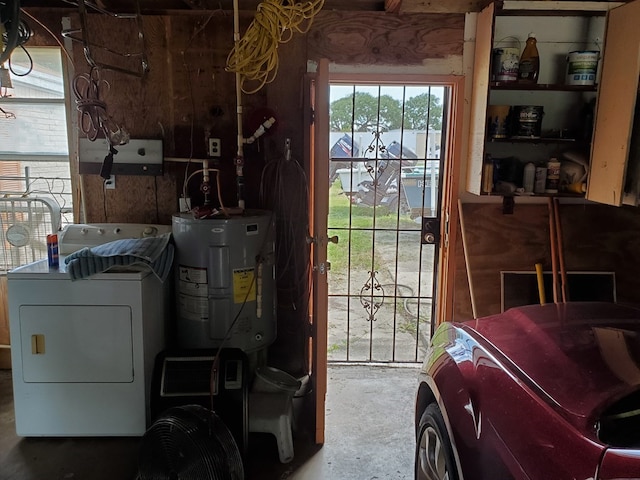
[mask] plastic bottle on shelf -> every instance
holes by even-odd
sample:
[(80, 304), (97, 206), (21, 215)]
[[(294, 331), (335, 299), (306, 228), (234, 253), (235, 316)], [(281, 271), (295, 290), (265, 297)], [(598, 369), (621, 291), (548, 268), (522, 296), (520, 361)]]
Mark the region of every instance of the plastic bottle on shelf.
[(518, 82), (525, 83), (537, 83), (538, 80), (540, 63), (538, 50), (536, 44), (537, 42), (535, 33), (531, 32), (528, 36), (525, 47), (521, 56), (518, 69)]
[(561, 163), (557, 158), (551, 158), (547, 164), (547, 175), (545, 193), (551, 193), (553, 194), (558, 193), (560, 175)]
[(483, 193), (490, 193), (493, 191), (494, 187), (493, 181), (494, 167), (491, 155), (486, 153), (484, 160), (483, 167), (482, 190)]
[(524, 167), (523, 180), (523, 186), (524, 192), (529, 193), (533, 193), (534, 189), (535, 175), (536, 167), (532, 162), (528, 162)]

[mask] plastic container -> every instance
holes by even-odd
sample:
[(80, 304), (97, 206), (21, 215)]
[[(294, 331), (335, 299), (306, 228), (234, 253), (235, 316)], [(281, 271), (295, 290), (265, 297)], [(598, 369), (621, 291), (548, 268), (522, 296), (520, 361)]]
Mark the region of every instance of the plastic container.
[(528, 162), (524, 167), (523, 182), (523, 188), (525, 192), (530, 193), (534, 192), (535, 177), (536, 167), (532, 162)]
[(567, 62), (566, 85), (595, 85), (599, 56), (599, 51), (575, 51), (568, 53)]
[(520, 105), (511, 106), (512, 126), (511, 130), (513, 138), (540, 138), (541, 134), (541, 127), (544, 114), (544, 110), (543, 106)]
[(518, 78), (519, 64), (519, 48), (511, 47), (505, 47), (501, 48), (494, 48), (493, 51), (493, 69), (492, 67), (493, 80), (497, 82), (516, 82)]
[(547, 177), (546, 182), (545, 193), (558, 193), (560, 175), (561, 163), (555, 158), (551, 158), (547, 165)]
[(534, 193), (539, 194), (545, 193), (546, 185), (547, 171), (547, 167), (536, 167), (535, 172)]
[(538, 80), (540, 63), (538, 50), (536, 44), (537, 42), (535, 33), (531, 32), (528, 36), (525, 47), (519, 61), (518, 72), (518, 82), (523, 83), (537, 83)]
[(488, 131), (491, 138), (507, 138), (509, 133), (507, 124), (510, 111), (510, 105), (489, 105), (487, 108), (487, 115)]
[(292, 398), (301, 387), (301, 382), (292, 376), (285, 372), (275, 368), (266, 366), (257, 368), (255, 377), (252, 388), (252, 392), (261, 393), (288, 393)]
[(482, 188), (482, 193), (490, 193), (493, 191), (494, 183), (493, 184), (494, 167), (491, 156), (487, 154), (484, 161), (483, 165)]
[(584, 194), (586, 191), (586, 183), (584, 182), (575, 182), (577, 183), (568, 184), (566, 187), (567, 192), (579, 194)]

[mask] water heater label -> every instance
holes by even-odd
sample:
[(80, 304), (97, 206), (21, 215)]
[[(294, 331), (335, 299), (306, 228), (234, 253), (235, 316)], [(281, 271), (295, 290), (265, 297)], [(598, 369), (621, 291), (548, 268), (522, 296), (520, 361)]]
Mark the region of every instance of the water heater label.
[(178, 306), (181, 317), (188, 320), (201, 321), (207, 321), (209, 317), (209, 303), (206, 297), (194, 297), (180, 293), (178, 296)]
[(233, 289), (234, 303), (242, 303), (256, 300), (256, 287), (254, 279), (254, 268), (245, 268), (243, 269), (233, 269)]
[(195, 296), (207, 296), (207, 269), (205, 268), (191, 267), (183, 265), (179, 265), (179, 293)]

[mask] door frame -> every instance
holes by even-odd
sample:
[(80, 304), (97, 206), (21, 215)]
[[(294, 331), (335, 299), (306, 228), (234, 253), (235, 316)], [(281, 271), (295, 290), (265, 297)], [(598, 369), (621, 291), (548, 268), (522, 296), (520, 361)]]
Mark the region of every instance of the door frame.
[(460, 75), (354, 73), (329, 72), (329, 60), (321, 59), (318, 63), (316, 73), (312, 80), (314, 87), (310, 89), (311, 111), (307, 113), (310, 118), (308, 150), (310, 157), (310, 196), (309, 209), (312, 244), (312, 292), (310, 306), (312, 383), (314, 388), (315, 432), (315, 443), (324, 444), (325, 410), (328, 360), (327, 356), (328, 322), (327, 246), (329, 134), (329, 86), (331, 82), (353, 83), (362, 85), (388, 83), (407, 85), (417, 84), (449, 87), (449, 109), (446, 116), (447, 122), (446, 156), (444, 160), (440, 212), (441, 220), (440, 244), (436, 282), (436, 320), (437, 324), (452, 318), (454, 291), (455, 263), (455, 248), (458, 226), (458, 199), (460, 167), (462, 160), (464, 97), (464, 76)]

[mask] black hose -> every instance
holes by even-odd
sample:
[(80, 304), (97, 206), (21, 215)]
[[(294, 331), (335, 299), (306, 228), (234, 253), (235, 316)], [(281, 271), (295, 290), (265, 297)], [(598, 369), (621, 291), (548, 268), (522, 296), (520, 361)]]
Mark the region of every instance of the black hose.
[[(20, 27), (19, 17), (20, 13), (20, 0), (8, 0), (7, 4), (2, 8), (0, 8), (0, 22), (3, 24), (7, 34), (2, 36), (5, 44), (4, 50), (0, 54), (0, 66), (8, 59), (18, 43)], [(4, 40), (5, 35), (6, 36), (6, 41)]]

